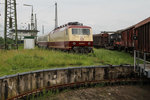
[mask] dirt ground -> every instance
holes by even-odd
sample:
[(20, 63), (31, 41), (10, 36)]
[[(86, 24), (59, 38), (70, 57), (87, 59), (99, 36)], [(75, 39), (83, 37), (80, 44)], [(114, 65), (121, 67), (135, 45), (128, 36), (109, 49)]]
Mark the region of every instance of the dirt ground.
[(100, 87), (90, 88), (74, 90), (71, 90), (67, 92), (63, 92), (56, 95), (55, 96), (46, 98), (46, 100), (150, 100), (150, 86), (115, 86), (111, 87), (109, 86), (107, 87)]

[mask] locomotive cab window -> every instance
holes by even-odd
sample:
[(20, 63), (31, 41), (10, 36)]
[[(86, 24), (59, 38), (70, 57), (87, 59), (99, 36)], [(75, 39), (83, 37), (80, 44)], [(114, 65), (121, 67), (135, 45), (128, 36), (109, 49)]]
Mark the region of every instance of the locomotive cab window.
[(90, 30), (88, 29), (82, 29), (83, 36), (84, 35), (89, 35), (90, 34)]
[(89, 35), (90, 34), (90, 30), (88, 29), (83, 29), (77, 28), (73, 28), (72, 30), (72, 34), (75, 35)]

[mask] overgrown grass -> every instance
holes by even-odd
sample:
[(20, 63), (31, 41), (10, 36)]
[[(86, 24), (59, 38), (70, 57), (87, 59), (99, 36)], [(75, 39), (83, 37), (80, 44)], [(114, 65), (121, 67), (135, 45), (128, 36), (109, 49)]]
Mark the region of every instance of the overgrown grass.
[(114, 65), (127, 64), (133, 64), (133, 58), (130, 54), (122, 52), (106, 50), (104, 49), (94, 49), (94, 54), (87, 54), (83, 55), (79, 54), (74, 54), (58, 51), (38, 49), (32, 50), (25, 50), (22, 49), (18, 50), (12, 50), (6, 51), (0, 50), (0, 76), (8, 75), (18, 73), (31, 71), (44, 69), (65, 67), (80, 66), (99, 65), (103, 65), (110, 64)]
[(132, 65), (134, 61), (132, 56), (129, 54), (124, 52), (114, 51), (103, 49), (94, 49), (96, 57), (96, 58), (100, 59), (101, 63), (105, 64), (103, 65), (107, 64), (116, 65), (127, 64), (131, 64)]

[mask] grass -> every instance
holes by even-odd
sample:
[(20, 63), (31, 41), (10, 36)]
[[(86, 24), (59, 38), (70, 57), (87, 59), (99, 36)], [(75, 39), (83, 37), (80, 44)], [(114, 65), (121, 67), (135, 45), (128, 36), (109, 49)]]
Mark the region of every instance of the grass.
[(57, 68), (69, 67), (80, 66), (99, 65), (104, 65), (109, 64), (113, 65), (128, 64), (133, 64), (133, 58), (130, 54), (123, 52), (113, 51), (102, 49), (94, 49), (94, 54), (87, 54), (83, 55), (79, 54), (73, 54), (59, 51), (47, 50), (43, 49), (27, 50), (20, 49), (18, 50), (10, 50), (6, 51), (0, 50), (0, 76), (16, 74), (17, 73), (19, 73), (31, 71), (44, 69)]

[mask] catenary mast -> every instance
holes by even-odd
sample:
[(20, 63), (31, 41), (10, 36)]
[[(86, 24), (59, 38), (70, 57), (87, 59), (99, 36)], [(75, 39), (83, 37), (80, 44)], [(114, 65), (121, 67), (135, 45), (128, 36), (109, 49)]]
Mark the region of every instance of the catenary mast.
[[(7, 42), (8, 35), (9, 37), (14, 39), (15, 38), (16, 50), (17, 48), (18, 50), (18, 41), (17, 26), (17, 17), (16, 4), (16, 0), (5, 0), (5, 14), (4, 29), (4, 39), (5, 49), (8, 49)], [(15, 30), (15, 37), (14, 37), (11, 31), (14, 30)]]

